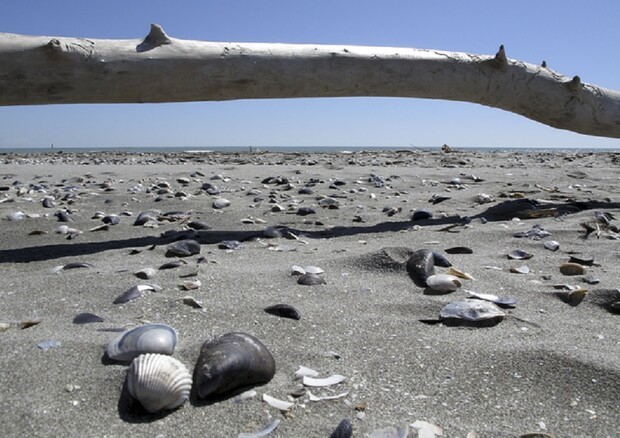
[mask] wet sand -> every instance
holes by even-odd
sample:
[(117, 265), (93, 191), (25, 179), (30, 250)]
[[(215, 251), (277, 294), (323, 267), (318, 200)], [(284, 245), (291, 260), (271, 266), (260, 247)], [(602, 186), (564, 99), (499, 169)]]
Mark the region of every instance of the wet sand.
[[(345, 417), (351, 420), (354, 436), (369, 436), (380, 429), (409, 426), (410, 436), (416, 436), (414, 421), (425, 421), (441, 428), (445, 437), (514, 437), (533, 431), (559, 437), (615, 437), (620, 419), (620, 331), (614, 303), (620, 301), (617, 230), (620, 219), (620, 153), (508, 153), (395, 151), (342, 154), (269, 153), (4, 155), (0, 156), (0, 324), (1, 427), (4, 436), (192, 436), (229, 437), (258, 430), (276, 419), (282, 420), (270, 437), (328, 436)], [(145, 413), (123, 388), (128, 364), (111, 362), (103, 352), (120, 330), (146, 322), (168, 323), (178, 331), (179, 341), (174, 356), (193, 371), (202, 342), (231, 331), (249, 332), (263, 342), (275, 358), (277, 370), (271, 382), (255, 388), (257, 396), (240, 402), (235, 396), (205, 403), (194, 396), (177, 410), (154, 415)], [(437, 295), (415, 285), (404, 268), (407, 254), (422, 247), (437, 251), (475, 280), (463, 280), (463, 289), (515, 297), (519, 303), (494, 327), (451, 327), (436, 321), (443, 306), (468, 296), (463, 290)], [(202, 251), (178, 269), (158, 270), (154, 280), (140, 280), (132, 274), (141, 268), (156, 268), (173, 259), (164, 256), (169, 244), (188, 235), (200, 242)], [(316, 396), (348, 394), (335, 400), (311, 401), (309, 393), (293, 398), (301, 383), (292, 377), (301, 364), (326, 377), (337, 373), (347, 378), (342, 384), (309, 390)], [(303, 286), (290, 274), (293, 265), (322, 267), (326, 285)], [(147, 281), (163, 288), (122, 305), (112, 303), (126, 289)], [(594, 258), (583, 275), (564, 276), (558, 268), (572, 256)], [(270, 315), (262, 309), (277, 303), (291, 304), (302, 313), (299, 321)], [(588, 289), (583, 302), (569, 302), (560, 284)], [(285, 414), (262, 401), (263, 393), (295, 404)], [(134, 226), (138, 213), (153, 209), (161, 212), (149, 226)], [(78, 325), (72, 319), (84, 311), (102, 316), (102, 323)], [(88, 231), (103, 224), (97, 212), (119, 215), (120, 223), (98, 231)], [(178, 286), (194, 272), (202, 287), (187, 292)], [(529, 260), (509, 260), (506, 254), (519, 248), (533, 254)], [(93, 264), (92, 268), (51, 271), (72, 261)], [(538, 229), (551, 233), (539, 240), (513, 235)], [(69, 209), (74, 222), (60, 223), (54, 213)], [(240, 250), (219, 249), (220, 242), (241, 240)], [(412, 222), (414, 211), (428, 209), (433, 217)], [(472, 254), (445, 254), (445, 248), (470, 247)], [(205, 306), (198, 310), (181, 301), (189, 294)], [(187, 225), (198, 219), (212, 228), (194, 232)], [(80, 232), (71, 238), (56, 232), (63, 224)], [(231, 205), (217, 210), (211, 206), (216, 198), (228, 199)], [(611, 213), (609, 225), (596, 221), (596, 212)], [(266, 237), (268, 227), (278, 227), (284, 237)], [(52, 340), (61, 344), (43, 351), (37, 344)], [(555, 253), (542, 246), (551, 239), (561, 247)], [(213, 183), (220, 195), (208, 195), (204, 183)], [(41, 320), (39, 324), (21, 329), (20, 321)], [(41, 205), (45, 196), (54, 197), (52, 209)], [(529, 274), (509, 272), (526, 264)], [(428, 202), (436, 195), (450, 198), (438, 203)], [(600, 281), (592, 285), (583, 280), (591, 275)], [(297, 214), (301, 207), (313, 210), (315, 214)]]

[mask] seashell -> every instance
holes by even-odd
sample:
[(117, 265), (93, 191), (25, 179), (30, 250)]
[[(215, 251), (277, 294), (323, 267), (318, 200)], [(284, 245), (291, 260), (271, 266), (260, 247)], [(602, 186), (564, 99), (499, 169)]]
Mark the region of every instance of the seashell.
[(447, 325), (460, 325), (483, 326), (493, 326), (499, 323), (507, 315), (496, 305), (488, 301), (472, 299), (467, 299), (453, 302), (444, 307), (440, 312), (440, 319)]
[(156, 353), (166, 355), (173, 355), (177, 342), (177, 332), (171, 327), (164, 324), (148, 324), (136, 327), (121, 334), (109, 343), (106, 350), (107, 355), (110, 359), (120, 361), (129, 361), (144, 353)]
[(168, 246), (165, 255), (167, 257), (186, 257), (200, 253), (200, 243), (195, 240), (191, 239), (186, 239), (174, 243)]
[(570, 263), (565, 263), (560, 266), (560, 271), (563, 275), (570, 276), (577, 275), (581, 275), (585, 274), (586, 270), (586, 268), (580, 264), (576, 263), (572, 263), (568, 262)]
[(52, 268), (51, 272), (54, 273), (61, 272), (59, 271), (66, 270), (84, 268), (94, 268), (94, 265), (90, 263), (84, 262), (72, 262), (64, 265), (60, 265), (53, 268)]
[(453, 267), (451, 267), (447, 270), (447, 274), (455, 276), (462, 279), (471, 280), (475, 280), (473, 276), (470, 274)]
[(148, 412), (153, 413), (163, 410), (169, 410), (177, 408), (189, 399), (192, 383), (192, 378), (186, 366), (176, 359), (169, 356), (158, 354), (142, 354), (132, 361), (127, 373), (127, 388), (129, 392)]
[(548, 240), (550, 241), (545, 241), (543, 245), (545, 249), (555, 252), (555, 251), (559, 250), (560, 247), (559, 242), (552, 240)]
[(588, 291), (587, 289), (583, 288), (577, 288), (577, 289), (570, 291), (567, 296), (567, 301), (570, 305), (575, 306), (581, 303), (585, 297)]
[(211, 229), (211, 225), (210, 227), (205, 221), (199, 220), (194, 220), (187, 223), (188, 227), (194, 230), (207, 230)]
[(62, 345), (60, 341), (56, 340), (46, 340), (39, 342), (37, 345), (38, 348), (44, 351), (51, 349), (59, 348)]
[(583, 281), (588, 284), (593, 285), (600, 283), (600, 279), (597, 277), (590, 275), (583, 278)]
[(236, 240), (226, 240), (219, 243), (218, 246), (219, 249), (230, 250), (236, 250), (242, 248), (242, 245), (240, 241)]
[(452, 262), (448, 261), (446, 257), (441, 254), (437, 252), (433, 251), (434, 265), (447, 268), (452, 266)]
[(336, 374), (326, 378), (314, 378), (306, 375), (302, 377), (302, 382), (304, 386), (319, 387), (329, 386), (338, 384), (343, 382), (347, 378), (341, 375)]
[(282, 232), (279, 228), (274, 226), (271, 226), (266, 228), (263, 232), (263, 237), (270, 238), (279, 238), (283, 236)]
[(306, 273), (306, 274), (299, 276), (297, 283), (301, 285), (311, 286), (318, 285), (322, 285), (327, 284), (325, 280), (322, 276), (315, 274)]
[(512, 297), (502, 297), (491, 294), (479, 293), (474, 291), (468, 290), (462, 290), (467, 293), (468, 293), (470, 298), (474, 298), (489, 301), (494, 303), (501, 307), (513, 307), (517, 304), (517, 300)]
[(525, 260), (529, 259), (533, 257), (533, 254), (532, 254), (520, 249), (519, 249), (512, 251), (506, 256), (510, 259), (517, 260)]
[(7, 220), (12, 221), (18, 221), (23, 219), (26, 217), (25, 213), (21, 212), (22, 211), (18, 211), (16, 212), (12, 212), (7, 214), (6, 216)]
[(274, 358), (264, 345), (256, 338), (246, 333), (232, 332), (206, 342), (202, 345), (200, 354), (194, 372), (198, 394), (200, 398), (219, 395), (242, 388), (266, 383), (272, 379), (275, 374), (276, 366)]
[(427, 209), (419, 209), (415, 211), (414, 212), (412, 216), (412, 221), (424, 220), (431, 219), (433, 215), (431, 211)]
[(528, 274), (530, 271), (529, 267), (525, 265), (517, 267), (512, 267), (508, 270), (512, 273), (521, 274)]
[(275, 305), (269, 306), (264, 309), (264, 311), (270, 314), (281, 317), (286, 318), (297, 320), (301, 320), (301, 315), (299, 311), (292, 306), (287, 304), (277, 304)]
[(113, 302), (113, 304), (122, 304), (127, 302), (138, 298), (142, 296), (142, 292), (147, 291), (154, 291), (157, 289), (151, 285), (137, 285), (132, 287), (118, 296)]
[[(374, 430), (370, 433), (369, 438), (406, 438), (410, 436), (409, 429), (409, 425), (405, 424), (399, 427), (390, 426), (383, 428)], [(420, 434), (414, 434), (418, 437), (429, 438), (435, 438), (436, 434), (430, 435), (424, 432)], [(361, 419), (359, 415), (365, 413), (362, 411), (358, 413), (358, 418)]]
[(188, 305), (191, 307), (198, 309), (203, 309), (204, 307), (201, 301), (197, 301), (194, 297), (188, 296), (186, 296), (181, 299), (183, 303), (184, 304)]
[(291, 275), (293, 276), (302, 275), (306, 274), (306, 272), (301, 266), (293, 265), (291, 268)]
[(102, 322), (105, 320), (99, 316), (92, 313), (85, 312), (79, 314), (75, 316), (72, 322), (75, 324), (80, 324), (97, 323)]
[(313, 274), (317, 275), (322, 274), (325, 272), (323, 269), (316, 266), (306, 266), (303, 268), (305, 272), (309, 274)]
[(334, 431), (330, 434), (330, 438), (351, 438), (353, 433), (352, 423), (347, 419), (343, 419), (338, 425)]
[(305, 216), (309, 215), (316, 214), (316, 210), (310, 207), (301, 207), (297, 210), (296, 214), (299, 216)]
[(307, 376), (308, 377), (316, 377), (320, 374), (315, 370), (304, 366), (300, 366), (298, 370), (294, 373), (294, 378), (297, 380)]
[[(443, 429), (439, 427), (434, 424), (424, 421), (420, 420), (416, 420), (415, 422), (411, 424), (411, 427), (417, 431), (417, 436), (421, 438), (431, 438), (440, 437), (444, 435)], [(408, 436), (406, 433), (404, 436)]]
[(222, 209), (231, 205), (231, 202), (228, 200), (224, 198), (218, 198), (213, 201), (212, 207), (216, 209)]
[(60, 222), (72, 222), (74, 221), (69, 212), (65, 210), (60, 210), (53, 214), (58, 220)]
[(594, 258), (591, 256), (587, 256), (571, 255), (569, 261), (569, 263), (574, 263), (586, 266), (592, 266), (594, 263)]
[(313, 392), (307, 391), (309, 398), (309, 400), (315, 402), (329, 400), (334, 400), (345, 397), (350, 393), (348, 391), (346, 392), (334, 395), (322, 396), (317, 396), (312, 393)]
[(53, 208), (55, 207), (54, 198), (49, 196), (47, 196), (42, 199), (42, 206), (45, 208)]
[(152, 279), (156, 274), (156, 270), (152, 268), (145, 268), (135, 272), (134, 273), (135, 276), (141, 279)]
[(161, 270), (174, 269), (179, 267), (187, 263), (188, 262), (186, 262), (182, 260), (176, 260), (174, 261), (168, 262), (162, 265), (157, 269)]
[(261, 429), (255, 432), (249, 433), (240, 433), (237, 438), (257, 438), (264, 437), (272, 433), (277, 427), (280, 423), (282, 421), (278, 418), (266, 425)]
[(159, 212), (153, 211), (145, 211), (147, 212), (143, 212), (139, 213), (135, 220), (133, 224), (135, 226), (139, 226), (147, 224), (148, 222), (155, 221)]
[(194, 290), (200, 288), (202, 283), (199, 279), (196, 279), (192, 280), (187, 280), (180, 284), (181, 289), (186, 290)]
[(472, 248), (466, 247), (460, 247), (456, 246), (458, 247), (453, 247), (445, 249), (444, 251), (448, 254), (472, 254), (473, 252)]
[(105, 224), (112, 225), (116, 225), (120, 223), (120, 217), (116, 215), (107, 215), (102, 218), (102, 222)]
[(263, 394), (263, 400), (271, 406), (275, 408), (285, 412), (290, 410), (294, 405), (294, 403), (289, 402), (272, 397), (267, 394)]
[(461, 282), (456, 276), (448, 274), (436, 274), (428, 277), (427, 280), (427, 285), (431, 290), (439, 292), (452, 292), (457, 290), (461, 286)]
[(435, 274), (434, 265), (435, 264), (434, 259), (433, 252), (427, 249), (421, 249), (416, 251), (415, 251), (407, 261), (406, 266), (408, 274), (416, 285), (420, 287), (426, 287), (428, 277)]

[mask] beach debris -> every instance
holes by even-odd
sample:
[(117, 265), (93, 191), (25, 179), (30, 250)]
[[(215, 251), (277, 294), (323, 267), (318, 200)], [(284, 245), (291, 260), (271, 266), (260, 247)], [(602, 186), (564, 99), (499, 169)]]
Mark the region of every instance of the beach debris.
[(427, 287), (433, 291), (438, 292), (453, 292), (457, 290), (461, 285), (460, 280), (456, 276), (448, 274), (436, 274), (428, 277), (426, 281)]
[(234, 250), (241, 249), (243, 246), (241, 242), (237, 240), (224, 240), (219, 243), (218, 246), (219, 249), (228, 250)]
[(297, 210), (296, 214), (300, 216), (305, 216), (309, 215), (316, 214), (316, 210), (310, 207), (301, 207)]
[(326, 284), (326, 280), (319, 274), (306, 273), (298, 277), (297, 283), (301, 285), (312, 286), (318, 285), (322, 285)]
[(517, 274), (528, 274), (530, 271), (529, 267), (525, 265), (521, 265), (523, 266), (514, 267), (510, 267), (509, 270), (509, 272)]
[(568, 262), (560, 265), (560, 271), (562, 275), (569, 276), (582, 275), (586, 273), (586, 269), (582, 264)]
[(180, 267), (187, 263), (186, 261), (182, 260), (174, 260), (176, 261), (172, 261), (165, 263), (158, 268), (159, 270), (163, 270), (179, 268)]
[(138, 298), (142, 296), (143, 292), (148, 291), (155, 291), (158, 289), (153, 285), (140, 284), (142, 285), (136, 285), (130, 288), (126, 291), (119, 295), (113, 302), (113, 304), (122, 304), (127, 302)]
[(483, 193), (478, 193), (474, 198), (475, 202), (479, 204), (484, 204), (491, 203), (495, 201), (495, 199), (493, 196)]
[(181, 299), (181, 300), (184, 304), (196, 309), (203, 309), (204, 307), (201, 301), (197, 301), (194, 297), (190, 296), (186, 296), (182, 298)]
[(143, 226), (147, 225), (147, 223), (156, 221), (158, 216), (161, 212), (157, 210), (151, 210), (139, 213), (135, 220), (133, 224), (135, 226)]
[(6, 219), (10, 221), (18, 221), (23, 219), (26, 217), (25, 213), (21, 211), (16, 211), (18, 212), (11, 212), (6, 215)]
[(390, 426), (380, 429), (375, 430), (368, 436), (371, 438), (409, 438), (409, 426), (405, 424), (399, 427)]
[(294, 307), (288, 304), (276, 304), (264, 308), (264, 311), (270, 314), (275, 316), (297, 320), (301, 320), (301, 315), (299, 311)]
[(87, 312), (83, 312), (75, 316), (72, 322), (75, 324), (82, 324), (97, 323), (102, 322), (105, 320), (103, 318), (95, 314)]
[(458, 247), (453, 247), (445, 249), (444, 251), (448, 254), (472, 254), (473, 250), (469, 247), (457, 246)]
[(417, 430), (418, 438), (432, 438), (439, 437), (443, 436), (443, 430), (439, 427), (431, 423), (424, 421), (420, 420), (416, 420), (415, 422), (410, 425), (413, 429)]
[(430, 210), (426, 209), (417, 209), (419, 210), (415, 210), (412, 216), (412, 221), (427, 220), (432, 218), (433, 214)]
[(474, 299), (467, 299), (456, 301), (449, 304), (440, 310), (440, 318), (445, 325), (458, 325), (482, 327), (488, 327), (496, 325), (504, 319), (506, 315), (497, 305), (489, 301)]
[(39, 342), (37, 345), (38, 348), (44, 351), (48, 351), (47, 350), (59, 348), (61, 346), (61, 342), (57, 340), (46, 340)]
[(434, 266), (435, 266), (434, 256), (432, 251), (427, 249), (421, 249), (416, 251), (415, 251), (407, 261), (406, 266), (409, 276), (418, 287), (427, 287), (427, 278), (435, 274)]
[(545, 241), (543, 245), (545, 249), (546, 249), (553, 252), (559, 250), (560, 246), (559, 242), (558, 242), (554, 240), (547, 240), (549, 241)]
[(260, 385), (269, 382), (275, 374), (276, 365), (273, 357), (266, 347), (256, 338), (250, 334), (238, 332), (231, 332), (205, 342), (202, 346), (195, 369), (197, 392), (200, 398), (220, 395), (243, 387)]
[(312, 393), (313, 392), (307, 391), (308, 396), (310, 401), (315, 402), (334, 400), (346, 397), (349, 393), (348, 391), (339, 394), (322, 396), (317, 396)]
[(222, 198), (218, 198), (213, 201), (212, 206), (215, 209), (223, 209), (231, 205), (231, 203), (228, 199)]
[(245, 391), (236, 396), (235, 395), (234, 402), (236, 403), (240, 403), (253, 398), (257, 396), (257, 391), (253, 389), (252, 389)]
[(306, 272), (305, 273), (317, 275), (323, 274), (325, 272), (322, 268), (315, 266), (309, 265), (311, 266), (306, 266), (302, 269)]
[(514, 233), (512, 237), (519, 238), (528, 238), (534, 240), (538, 240), (542, 239), (551, 235), (551, 233), (545, 230), (541, 226), (536, 226), (531, 229), (532, 230), (518, 232)]
[(600, 279), (598, 277), (591, 275), (589, 275), (582, 278), (583, 281), (588, 284), (591, 285), (599, 284), (600, 283)]
[(52, 268), (51, 272), (54, 273), (61, 272), (59, 271), (66, 270), (84, 268), (94, 268), (94, 265), (90, 263), (84, 262), (72, 262), (64, 265), (60, 265), (53, 268)]
[(294, 276), (298, 276), (306, 274), (306, 272), (304, 268), (302, 267), (297, 265), (293, 265), (291, 268), (291, 275)]
[(335, 430), (331, 433), (330, 438), (351, 438), (353, 433), (353, 428), (351, 422), (347, 419), (343, 419), (338, 425)]
[(170, 356), (159, 354), (146, 353), (136, 357), (132, 362), (127, 373), (127, 388), (130, 394), (150, 413), (155, 413), (162, 410), (171, 410), (180, 406), (188, 400), (192, 385), (192, 378), (186, 366), (178, 360)]
[(166, 355), (173, 355), (177, 342), (177, 334), (175, 329), (165, 324), (146, 324), (123, 332), (109, 343), (106, 349), (106, 354), (110, 359), (118, 361), (129, 361), (144, 353), (156, 353)]
[(153, 268), (144, 268), (135, 272), (134, 273), (135, 276), (141, 279), (151, 279), (155, 277), (157, 271)]
[(434, 265), (436, 266), (443, 267), (447, 268), (452, 266), (452, 263), (444, 256), (441, 253), (434, 251), (432, 252), (433, 256)]
[(580, 227), (584, 228), (585, 234), (582, 238), (587, 239), (591, 233), (595, 232), (597, 239), (600, 238), (603, 231), (607, 232), (610, 238), (617, 238), (620, 230), (617, 226), (610, 222), (615, 219), (613, 214), (607, 212), (595, 211), (594, 214), (594, 218), (580, 223)]
[(169, 245), (167, 248), (165, 255), (167, 257), (186, 257), (200, 253), (200, 243), (195, 240), (191, 239), (184, 239)]
[(57, 219), (59, 222), (63, 222), (67, 223), (70, 222), (74, 222), (74, 220), (71, 216), (68, 210), (58, 210), (54, 215)]
[(271, 406), (281, 411), (285, 412), (290, 410), (294, 405), (294, 403), (275, 398), (265, 393), (262, 398), (263, 400)]
[(193, 220), (189, 222), (188, 221), (187, 225), (190, 229), (197, 230), (207, 230), (211, 229), (211, 227), (207, 222), (200, 220)]
[(594, 259), (592, 256), (582, 255), (578, 255), (572, 254), (574, 255), (570, 255), (569, 262), (570, 263), (574, 263), (579, 264), (585, 266), (590, 266), (594, 265)]
[(515, 250), (514, 250), (507, 254), (508, 259), (517, 260), (525, 260), (529, 259), (533, 257), (533, 254), (530, 253), (524, 250), (519, 249)]
[(447, 274), (455, 276), (462, 279), (471, 280), (475, 280), (475, 278), (470, 274), (462, 271), (454, 267), (450, 267), (447, 271)]
[(297, 380), (302, 379), (305, 377), (309, 377), (313, 378), (318, 377), (319, 373), (315, 370), (304, 366), (300, 366), (298, 370), (294, 372), (294, 378)]
[(264, 426), (260, 429), (254, 432), (248, 433), (240, 433), (237, 438), (261, 438), (266, 436), (270, 434), (276, 430), (281, 421), (278, 417), (272, 421)]
[(194, 290), (200, 288), (202, 284), (200, 280), (198, 279), (193, 279), (191, 280), (187, 280), (183, 281), (180, 285), (181, 290)]
[(330, 386), (338, 384), (343, 382), (347, 377), (337, 374), (332, 375), (326, 378), (316, 378), (308, 376), (302, 376), (302, 382), (304, 386), (319, 387)]
[(11, 328), (26, 329), (40, 324), (44, 320), (37, 318), (33, 319), (30, 319), (17, 322), (4, 323), (0, 323), (0, 332), (4, 332)]
[(431, 198), (430, 198), (428, 202), (433, 204), (437, 204), (445, 201), (451, 199), (451, 197), (443, 195), (435, 194), (433, 194)]
[(465, 292), (470, 296), (467, 298), (474, 298), (489, 301), (501, 307), (511, 308), (517, 305), (517, 299), (512, 297), (505, 296), (501, 297), (493, 294), (481, 293), (470, 290), (462, 289), (464, 293)]

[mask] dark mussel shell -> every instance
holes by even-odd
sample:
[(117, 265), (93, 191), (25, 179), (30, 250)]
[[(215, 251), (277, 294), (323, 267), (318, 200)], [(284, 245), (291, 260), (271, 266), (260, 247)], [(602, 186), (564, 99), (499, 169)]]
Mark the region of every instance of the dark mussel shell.
[(434, 266), (435, 262), (433, 252), (427, 249), (421, 249), (414, 252), (408, 260), (406, 264), (406, 268), (409, 275), (415, 284), (420, 287), (427, 287), (427, 282), (428, 277), (435, 274)]
[(206, 342), (202, 346), (194, 372), (194, 379), (199, 397), (203, 399), (208, 397), (219, 396), (236, 390), (269, 382), (275, 374), (276, 366), (274, 358), (264, 345), (256, 338), (246, 333), (232, 332)]
[(265, 308), (264, 311), (272, 315), (279, 316), (279, 317), (288, 318), (296, 320), (300, 320), (301, 316), (300, 312), (294, 307), (290, 305), (286, 304), (275, 304), (277, 305), (272, 305)]
[(325, 279), (319, 274), (307, 273), (300, 276), (297, 281), (298, 284), (303, 285), (309, 286), (322, 285), (326, 284)]
[(351, 422), (347, 419), (343, 419), (332, 433), (329, 438), (349, 438), (353, 435), (353, 430)]

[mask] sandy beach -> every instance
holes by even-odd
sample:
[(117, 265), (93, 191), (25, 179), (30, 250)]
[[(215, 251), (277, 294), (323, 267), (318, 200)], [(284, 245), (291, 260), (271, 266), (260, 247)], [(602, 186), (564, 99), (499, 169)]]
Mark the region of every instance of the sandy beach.
[[(31, 154), (0, 154), (0, 395), (0, 428), (3, 436), (190, 436), (231, 437), (258, 431), (279, 420), (270, 437), (328, 437), (343, 419), (350, 419), (354, 436), (417, 436), (420, 425), (435, 425), (440, 437), (518, 437), (532, 432), (557, 437), (614, 437), (620, 423), (620, 248), (620, 153), (541, 153), (404, 150), (387, 152), (323, 153)], [(178, 332), (175, 355), (192, 373), (204, 342), (229, 332), (245, 332), (259, 339), (276, 359), (275, 377), (251, 392), (201, 401), (194, 392), (180, 408), (149, 415), (128, 392), (125, 380), (129, 364), (110, 360), (105, 348), (121, 331), (146, 323), (166, 323)], [(506, 317), (492, 327), (446, 324), (439, 316), (445, 305), (468, 298), (468, 291), (516, 298), (516, 305), (502, 309)], [(422, 248), (441, 254), (458, 270), (470, 275), (455, 292), (440, 293), (415, 285), (405, 265), (410, 256)], [(293, 376), (301, 365), (317, 371), (320, 378), (343, 375), (344, 382), (323, 387), (305, 386)], [(324, 284), (304, 286), (292, 272), (294, 266), (322, 268)], [(169, 246), (185, 238), (200, 242), (200, 252), (186, 257), (167, 257)], [(127, 303), (112, 304), (119, 295), (140, 283), (158, 286)], [(280, 303), (291, 305), (302, 315), (299, 320), (274, 316), (263, 308)], [(264, 394), (293, 404), (287, 411), (276, 408), (264, 401)], [(74, 318), (87, 311), (104, 321), (76, 325)], [(152, 280), (139, 279), (134, 273), (147, 267), (157, 270)], [(146, 225), (134, 225), (139, 213), (154, 211)], [(157, 269), (174, 260), (182, 260), (176, 269)], [(571, 260), (572, 274), (564, 275), (559, 268)], [(115, 216), (120, 223), (106, 225), (101, 218)], [(522, 259), (510, 259), (507, 254), (521, 249)], [(191, 222), (207, 223), (208, 228), (191, 229)], [(436, 273), (448, 273), (447, 267), (435, 266)], [(203, 307), (191, 306), (190, 296)]]

